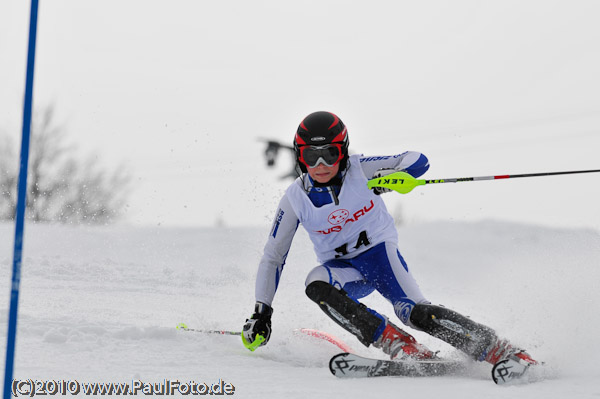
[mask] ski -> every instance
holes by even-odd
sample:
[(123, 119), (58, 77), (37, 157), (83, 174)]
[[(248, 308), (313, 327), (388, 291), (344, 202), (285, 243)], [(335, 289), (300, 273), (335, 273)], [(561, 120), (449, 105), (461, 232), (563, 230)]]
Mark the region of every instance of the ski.
[(352, 352), (352, 348), (345, 343), (345, 342), (331, 334), (319, 330), (304, 328), (299, 329), (295, 329), (294, 332), (295, 333), (301, 334), (316, 338), (330, 343), (336, 346), (340, 349), (345, 352)]
[[(341, 353), (332, 357), (329, 363), (329, 368), (332, 374), (339, 378), (363, 378), (393, 376), (404, 377), (428, 377), (454, 375), (458, 375), (464, 372), (467, 366), (466, 362), (458, 360), (442, 359), (420, 360), (385, 360), (369, 358), (349, 353)], [(525, 384), (545, 379), (543, 373), (538, 365), (516, 358), (512, 357), (500, 361), (492, 367), (492, 380), (499, 385)], [(535, 372), (530, 371), (533, 369), (540, 369)]]
[(442, 359), (420, 360), (384, 360), (368, 358), (349, 353), (341, 353), (332, 357), (329, 363), (329, 367), (332, 374), (339, 378), (358, 378), (388, 376), (422, 377), (439, 376), (457, 374), (464, 369), (464, 362), (454, 360)]
[(499, 385), (518, 383), (525, 383), (534, 381), (536, 378), (541, 380), (540, 376), (535, 376), (529, 372), (532, 366), (535, 368), (538, 364), (531, 363), (516, 357), (510, 357), (510, 358), (499, 361), (492, 367), (492, 378), (495, 383)]

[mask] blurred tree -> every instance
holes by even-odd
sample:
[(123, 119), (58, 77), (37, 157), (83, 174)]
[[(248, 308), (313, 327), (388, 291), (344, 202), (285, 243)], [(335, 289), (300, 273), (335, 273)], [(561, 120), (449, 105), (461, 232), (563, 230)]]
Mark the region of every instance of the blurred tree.
[(276, 162), (279, 154), (280, 148), (291, 152), (292, 157), (292, 161), (291, 170), (286, 174), (280, 177), (283, 179), (290, 178), (295, 179), (302, 173), (296, 163), (296, 159), (294, 147), (287, 145), (281, 143), (277, 141), (264, 139), (258, 139), (267, 143), (267, 146), (264, 153), (267, 162), (267, 166), (271, 168), (276, 166)]
[[(113, 170), (107, 170), (101, 166), (97, 156), (91, 156), (83, 161), (76, 157), (76, 147), (67, 144), (64, 126), (54, 124), (54, 108), (50, 106), (34, 115), (31, 134), (26, 217), (35, 222), (47, 222), (97, 224), (106, 224), (116, 220), (122, 215), (130, 190), (131, 174), (122, 167), (117, 167)], [(16, 209), (17, 185), (19, 169), (19, 159), (14, 141), (3, 134), (0, 138), (0, 220), (14, 220)]]

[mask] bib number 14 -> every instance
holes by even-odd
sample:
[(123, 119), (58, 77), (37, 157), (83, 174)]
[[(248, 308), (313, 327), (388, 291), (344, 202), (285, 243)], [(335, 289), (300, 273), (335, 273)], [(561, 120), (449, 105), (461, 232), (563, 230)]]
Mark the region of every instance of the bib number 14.
[[(367, 232), (366, 231), (362, 231), (359, 235), (356, 244), (352, 248), (357, 249), (364, 245), (365, 246), (369, 246), (371, 243), (368, 238)], [(346, 243), (335, 249), (337, 253), (335, 257), (338, 258), (346, 255), (349, 254), (348, 247), (349, 243)]]

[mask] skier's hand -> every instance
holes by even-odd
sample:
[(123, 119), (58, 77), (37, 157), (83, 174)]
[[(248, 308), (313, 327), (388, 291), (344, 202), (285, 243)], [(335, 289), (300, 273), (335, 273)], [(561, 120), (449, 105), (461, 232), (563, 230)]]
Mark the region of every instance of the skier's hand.
[[(375, 172), (372, 178), (374, 178), (373, 179), (382, 177), (398, 171), (394, 169), (379, 169), (379, 170)], [(391, 192), (392, 190), (388, 188), (380, 187), (373, 187), (373, 191), (375, 195), (380, 195), (384, 193)]]
[(256, 302), (255, 307), (255, 311), (251, 318), (246, 320), (242, 333), (242, 341), (245, 347), (252, 351), (253, 351), (260, 346), (266, 345), (271, 335), (271, 317), (273, 310), (270, 306), (260, 302)]

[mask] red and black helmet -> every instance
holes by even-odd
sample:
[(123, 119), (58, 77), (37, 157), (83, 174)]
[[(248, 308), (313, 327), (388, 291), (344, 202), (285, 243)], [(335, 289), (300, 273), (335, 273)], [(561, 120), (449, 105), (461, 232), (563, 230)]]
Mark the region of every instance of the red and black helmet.
[(304, 118), (298, 128), (294, 140), (294, 148), (298, 164), (301, 170), (306, 173), (308, 167), (314, 167), (321, 163), (332, 166), (340, 162), (340, 170), (345, 169), (347, 164), (349, 140), (346, 127), (339, 117), (332, 113), (323, 111), (319, 111), (311, 114)]

